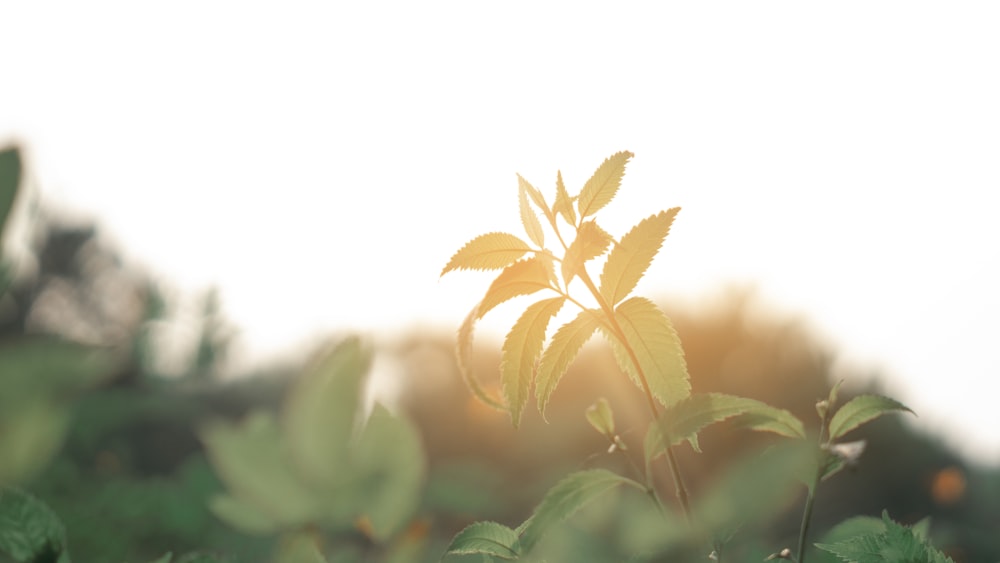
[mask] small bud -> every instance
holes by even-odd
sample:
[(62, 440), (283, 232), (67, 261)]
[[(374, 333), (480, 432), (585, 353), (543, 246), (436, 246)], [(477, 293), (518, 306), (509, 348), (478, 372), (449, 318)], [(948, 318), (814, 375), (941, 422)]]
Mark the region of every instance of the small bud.
[(586, 411), (586, 417), (588, 421), (598, 432), (607, 436), (610, 438), (614, 433), (615, 428), (612, 410), (606, 399), (602, 397), (594, 404), (589, 407)]
[(829, 401), (825, 399), (816, 403), (816, 409), (819, 416), (821, 420), (826, 420), (826, 416), (829, 408)]
[(716, 551), (714, 550), (708, 555), (708, 559), (715, 561), (718, 561), (719, 557)]
[(788, 548), (783, 548), (780, 552), (774, 553), (768, 556), (764, 561), (769, 561), (778, 559), (792, 560), (792, 551)]
[(613, 444), (619, 449), (623, 451), (627, 451), (628, 447), (627, 446), (620, 436), (616, 434), (613, 438)]

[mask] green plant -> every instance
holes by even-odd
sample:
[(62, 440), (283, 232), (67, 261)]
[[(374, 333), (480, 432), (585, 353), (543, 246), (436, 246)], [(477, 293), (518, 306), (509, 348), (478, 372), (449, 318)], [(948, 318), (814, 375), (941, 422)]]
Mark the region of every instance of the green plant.
[[(653, 461), (664, 455), (679, 510), (689, 526), (687, 536), (708, 541), (712, 559), (721, 560), (727, 542), (784, 483), (799, 478), (808, 483), (808, 493), (796, 555), (786, 548), (771, 557), (804, 561), (815, 488), (820, 482), (854, 460), (860, 445), (834, 442), (859, 425), (886, 412), (908, 408), (879, 395), (854, 398), (833, 414), (837, 388), (818, 406), (822, 423), (818, 448), (809, 448), (803, 423), (787, 411), (748, 398), (719, 394), (692, 394), (681, 343), (668, 317), (649, 299), (631, 294), (659, 251), (680, 208), (674, 208), (648, 216), (618, 240), (598, 224), (596, 215), (617, 195), (631, 152), (618, 152), (604, 161), (576, 196), (570, 196), (558, 172), (552, 204), (536, 188), (518, 174), (520, 219), (528, 240), (507, 232), (491, 232), (472, 239), (452, 256), (440, 275), (457, 270), (501, 270), (479, 302), (474, 306), (458, 331), (457, 356), (462, 375), (471, 392), (485, 403), (508, 413), (514, 426), (518, 426), (533, 386), (538, 409), (542, 414), (560, 380), (584, 344), (597, 332), (610, 344), (620, 368), (643, 393), (651, 421), (643, 442), (644, 464), (634, 463), (629, 445), (615, 431), (614, 416), (608, 402), (601, 398), (585, 413), (590, 424), (609, 441), (609, 452), (618, 452), (628, 460), (635, 479), (601, 468), (573, 472), (549, 490), (530, 518), (514, 529), (496, 522), (475, 522), (454, 537), (447, 551), (450, 555), (473, 554), (510, 560), (528, 557), (541, 538), (559, 523), (621, 484), (645, 493), (664, 516), (668, 514), (652, 475)], [(734, 486), (724, 481), (697, 503), (692, 500), (674, 450), (685, 441), (699, 452), (698, 433), (707, 426), (727, 419), (741, 427), (792, 438), (788, 445), (773, 449), (737, 470)], [(544, 292), (547, 296), (526, 307), (504, 339), (500, 368), (501, 396), (491, 393), (471, 370), (474, 325), (497, 306), (513, 298)], [(548, 325), (568, 303), (578, 309), (575, 317), (554, 331)], [(597, 282), (588, 268), (606, 254)], [(761, 487), (761, 480), (775, 484)]]

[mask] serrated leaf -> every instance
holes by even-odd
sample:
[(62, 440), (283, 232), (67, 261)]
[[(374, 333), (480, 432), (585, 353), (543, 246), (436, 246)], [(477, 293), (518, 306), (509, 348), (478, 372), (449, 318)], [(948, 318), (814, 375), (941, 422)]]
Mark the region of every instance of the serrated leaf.
[(506, 526), (495, 522), (485, 521), (471, 524), (462, 530), (453, 538), (446, 551), (449, 555), (482, 554), (509, 560), (517, 559), (519, 555), (516, 545), (518, 540), (518, 533)]
[[(615, 310), (615, 318), (627, 339), (623, 342), (605, 326), (601, 327), (612, 347), (619, 365), (640, 389), (644, 389), (643, 380), (656, 399), (668, 407), (690, 395), (690, 384), (683, 350), (678, 336), (666, 315), (648, 299), (641, 297), (633, 297), (621, 303)], [(629, 349), (634, 353), (634, 361)]]
[(496, 306), (508, 300), (518, 296), (531, 294), (541, 290), (551, 288), (549, 274), (541, 260), (536, 257), (516, 262), (508, 267), (494, 280), (480, 304), (478, 310), (478, 318), (481, 318)]
[(622, 484), (627, 484), (644, 491), (644, 487), (636, 482), (604, 469), (591, 469), (573, 473), (563, 479), (549, 490), (528, 521), (520, 540), (519, 544), (523, 552), (529, 552), (541, 537), (554, 525), (561, 522), (608, 491)]
[(605, 398), (601, 397), (596, 403), (587, 408), (585, 415), (588, 421), (597, 431), (603, 435), (610, 437), (614, 435), (615, 431), (615, 427), (613, 413), (609, 403)]
[(538, 371), (536, 386), (536, 394), (538, 409), (543, 415), (550, 396), (561, 378), (577, 355), (584, 344), (589, 340), (600, 324), (599, 317), (599, 312), (591, 310), (583, 310), (574, 319), (561, 327), (557, 330), (547, 348), (543, 352)]
[(564, 282), (568, 286), (572, 279), (582, 271), (586, 262), (605, 254), (613, 238), (593, 221), (586, 221), (578, 229), (576, 237), (567, 249), (562, 262), (562, 274)]
[(518, 426), (523, 409), (527, 401), (537, 361), (541, 353), (546, 335), (546, 330), (551, 319), (562, 307), (565, 301), (564, 296), (540, 301), (528, 307), (514, 325), (506, 337), (502, 348), (501, 377), (506, 403), (509, 409), (514, 427)]
[(55, 513), (43, 502), (25, 491), (15, 488), (0, 488), (0, 553), (5, 553), (17, 561), (50, 561), (63, 560), (63, 556), (66, 552), (66, 529)]
[(544, 247), (544, 233), (540, 222), (537, 216), (530, 206), (528, 200), (528, 188), (532, 189), (528, 183), (518, 176), (520, 184), (519, 195), (519, 211), (522, 224), (530, 240), (540, 247)]
[(294, 384), (285, 400), (282, 423), (292, 461), (305, 480), (322, 491), (331, 492), (338, 488), (345, 475), (348, 444), (360, 411), (361, 397), (372, 361), (372, 352), (357, 338), (352, 337), (341, 342), (312, 365)]
[(485, 404), (502, 411), (508, 411), (503, 403), (486, 392), (473, 371), (473, 341), (475, 323), (480, 317), (480, 305), (476, 305), (470, 312), (459, 329), (457, 337), (456, 348), (457, 363), (463, 380), (473, 395)]
[(610, 202), (619, 189), (625, 170), (626, 163), (634, 155), (626, 150), (615, 154), (605, 160), (586, 183), (580, 193), (578, 200), (579, 217), (582, 219), (594, 214)]
[(22, 172), (22, 164), (19, 150), (14, 146), (0, 151), (0, 239), (2, 239), (5, 225), (16, 196), (20, 183)]
[(552, 211), (548, 207), (540, 191), (537, 189), (521, 176), (518, 174), (519, 189), (524, 190), (531, 199), (534, 204), (542, 211), (544, 215), (548, 217)]
[(533, 251), (530, 245), (515, 235), (502, 232), (493, 232), (475, 237), (454, 254), (440, 274), (442, 276), (450, 271), (458, 269), (477, 270), (495, 270), (505, 268), (520, 259), (527, 253)]
[(877, 395), (861, 395), (850, 400), (839, 409), (830, 420), (829, 427), (829, 437), (831, 441), (840, 438), (845, 434), (865, 423), (884, 414), (895, 411), (906, 411), (912, 413), (914, 412), (904, 405), (890, 398)]
[(622, 300), (632, 291), (651, 264), (653, 259), (661, 247), (680, 208), (675, 207), (644, 219), (624, 236), (619, 244), (611, 250), (600, 277), (600, 293), (612, 307)]
[(817, 543), (816, 547), (834, 554), (847, 562), (866, 563), (899, 563), (903, 562), (936, 563), (955, 563), (951, 559), (935, 548), (911, 529), (900, 525), (890, 519), (886, 512), (882, 512), (885, 531), (857, 536), (831, 544)]
[(576, 225), (576, 213), (572, 201), (567, 192), (560, 172), (557, 172), (556, 195), (554, 204), (552, 209), (553, 213), (559, 214), (571, 225)]
[(747, 427), (754, 430), (774, 432), (788, 437), (801, 438), (806, 435), (801, 421), (788, 411), (776, 408), (757, 400), (718, 393), (694, 394), (672, 406), (660, 416), (659, 424), (651, 424), (645, 440), (646, 460), (652, 460), (670, 447), (696, 436), (701, 430), (711, 424), (735, 417), (746, 417), (741, 422)]

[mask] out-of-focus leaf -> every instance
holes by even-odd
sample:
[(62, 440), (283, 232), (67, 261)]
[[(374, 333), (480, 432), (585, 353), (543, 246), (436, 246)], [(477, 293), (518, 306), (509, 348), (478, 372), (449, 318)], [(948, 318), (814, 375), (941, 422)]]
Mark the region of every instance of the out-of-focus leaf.
[(814, 449), (798, 441), (781, 443), (762, 452), (757, 452), (737, 462), (712, 486), (697, 501), (693, 509), (695, 516), (694, 521), (706, 527), (709, 534), (716, 538), (725, 537), (739, 527), (757, 522), (765, 522), (794, 501), (800, 490), (795, 478), (803, 473), (813, 461)]
[(337, 489), (344, 480), (348, 443), (358, 417), (361, 394), (371, 362), (371, 354), (358, 339), (352, 337), (340, 343), (305, 372), (291, 390), (285, 402), (283, 413), (283, 430), (293, 465), (307, 482), (321, 491), (330, 492)]
[(358, 513), (364, 514), (370, 522), (375, 539), (383, 541), (397, 531), (414, 513), (420, 500), (426, 463), (418, 431), (407, 419), (390, 414), (383, 406), (377, 403), (352, 453), (352, 472), (354, 477), (350, 485), (341, 492), (345, 502), (354, 502)]
[(26, 399), (24, 404), (0, 412), (0, 486), (20, 483), (41, 468), (54, 456), (61, 444), (67, 427), (68, 413), (66, 409), (52, 404), (46, 399)]
[(829, 424), (829, 434), (830, 440), (835, 440), (854, 429), (867, 422), (884, 414), (895, 411), (906, 411), (912, 413), (914, 412), (904, 405), (890, 398), (877, 395), (862, 395), (853, 398), (845, 404), (834, 414)]
[(316, 543), (316, 539), (310, 533), (296, 533), (290, 537), (283, 539), (274, 558), (274, 563), (326, 563), (326, 560), (321, 553)]
[(220, 494), (212, 497), (209, 501), (209, 508), (215, 516), (237, 530), (249, 535), (267, 535), (272, 534), (280, 530), (279, 522), (256, 506), (246, 501), (228, 494)]
[(561, 522), (608, 491), (622, 484), (628, 484), (644, 492), (645, 488), (642, 485), (605, 469), (591, 469), (573, 473), (563, 479), (549, 490), (526, 524), (519, 545), (525, 553), (531, 550), (538, 541), (552, 526)]
[(456, 346), (456, 358), (460, 373), (464, 382), (473, 395), (485, 404), (501, 411), (509, 411), (502, 401), (496, 398), (483, 387), (473, 370), (473, 344), (475, 323), (480, 318), (479, 311), (480, 305), (476, 305), (469, 313), (458, 331)]
[(486, 521), (473, 523), (462, 530), (454, 537), (446, 550), (446, 554), (451, 555), (482, 554), (508, 560), (514, 560), (518, 558), (519, 554), (517, 547), (518, 536), (517, 532), (500, 523)]
[(65, 528), (54, 512), (43, 502), (26, 492), (15, 488), (0, 488), (0, 552), (5, 553), (17, 561), (59, 561), (68, 563)]
[[(259, 514), (265, 514), (272, 519), (274, 528), (288, 528), (307, 524), (313, 521), (318, 513), (321, 499), (301, 483), (291, 463), (287, 448), (283, 446), (279, 427), (274, 417), (265, 411), (251, 414), (240, 426), (221, 421), (208, 425), (201, 431), (201, 437), (213, 466), (231, 495), (243, 503), (254, 507)], [(249, 522), (229, 522), (235, 526), (245, 525)]]
[(101, 382), (113, 374), (113, 365), (108, 355), (102, 351), (76, 344), (44, 337), (29, 337), (9, 340), (0, 345), (0, 400), (0, 412), (20, 404), (29, 397), (48, 397), (62, 400), (71, 398), (78, 392)]
[(600, 433), (609, 437), (614, 436), (615, 428), (613, 413), (609, 403), (605, 398), (601, 397), (597, 402), (586, 409), (586, 417), (589, 423)]
[(18, 148), (10, 147), (0, 151), (0, 240), (2, 240), (5, 225), (17, 193), (22, 173), (22, 164)]

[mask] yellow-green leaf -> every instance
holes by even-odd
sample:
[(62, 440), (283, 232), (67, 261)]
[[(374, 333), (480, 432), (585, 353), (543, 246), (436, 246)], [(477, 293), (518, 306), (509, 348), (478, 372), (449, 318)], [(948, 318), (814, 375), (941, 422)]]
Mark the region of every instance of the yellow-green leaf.
[(606, 398), (602, 397), (585, 411), (586, 417), (591, 426), (600, 433), (610, 438), (615, 434), (615, 426), (613, 412)]
[(543, 289), (552, 288), (549, 273), (540, 259), (533, 257), (510, 265), (494, 280), (479, 306), (478, 318), (481, 318), (496, 306), (508, 300), (518, 296), (531, 294)]
[(531, 383), (535, 370), (536, 362), (542, 350), (548, 325), (552, 317), (556, 315), (565, 302), (564, 296), (540, 301), (528, 307), (511, 329), (504, 342), (502, 350), (501, 377), (505, 399), (509, 408), (513, 425), (517, 428), (524, 406), (527, 401)]
[(680, 207), (667, 210), (644, 219), (622, 238), (621, 242), (612, 249), (600, 277), (600, 293), (612, 307), (626, 297), (635, 287), (650, 265), (670, 230), (671, 225)]
[(458, 269), (481, 270), (494, 270), (504, 268), (522, 258), (524, 254), (533, 250), (525, 241), (512, 234), (500, 232), (491, 232), (474, 238), (453, 255), (440, 274), (442, 276), (450, 271)]
[(897, 401), (887, 397), (871, 394), (873, 395), (863, 395), (855, 397), (843, 405), (832, 417), (829, 424), (829, 437), (831, 441), (839, 438), (854, 429), (867, 422), (884, 414), (894, 411), (906, 411), (912, 414), (912, 410)]
[(537, 191), (519, 176), (519, 208), (521, 220), (528, 237), (539, 247), (544, 247), (544, 232), (536, 214), (531, 208), (528, 201), (528, 190)]
[(576, 225), (576, 213), (572, 201), (567, 192), (560, 172), (557, 173), (556, 196), (555, 201), (552, 209), (554, 213), (562, 215), (565, 220), (571, 225)]
[(481, 306), (477, 305), (470, 312), (459, 329), (458, 333), (456, 351), (457, 361), (460, 373), (469, 390), (482, 402), (501, 411), (507, 410), (503, 403), (487, 393), (473, 372), (473, 341), (475, 321), (480, 318), (479, 311)]
[(619, 188), (624, 174), (626, 162), (634, 155), (626, 150), (615, 154), (605, 160), (586, 183), (581, 192), (577, 203), (581, 219), (594, 214), (610, 202)]
[[(664, 405), (668, 407), (690, 395), (689, 377), (680, 340), (667, 316), (650, 300), (640, 297), (633, 297), (620, 304), (615, 311), (615, 319), (625, 335), (625, 342), (620, 341), (605, 325), (601, 327), (612, 346), (619, 365), (642, 390), (644, 379), (655, 398)], [(635, 360), (629, 353), (629, 348), (634, 352)]]
[(738, 425), (754, 430), (772, 432), (788, 437), (797, 438), (805, 438), (805, 431), (801, 421), (788, 411), (774, 407), (753, 399), (716, 393), (692, 395), (676, 403), (661, 416), (658, 424), (651, 424), (645, 440), (646, 457), (649, 461), (664, 452), (666, 448), (694, 438), (705, 427), (711, 424), (735, 417)]
[(605, 253), (612, 240), (611, 236), (593, 221), (587, 221), (581, 225), (574, 240), (567, 249), (562, 264), (562, 274), (565, 284), (568, 286), (572, 279), (580, 273), (587, 261), (599, 257)]
[(592, 310), (583, 310), (575, 318), (558, 329), (549, 345), (543, 353), (538, 370), (536, 385), (536, 395), (539, 411), (544, 415), (545, 407), (552, 392), (582, 347), (591, 337), (600, 324), (599, 319), (600, 312)]

